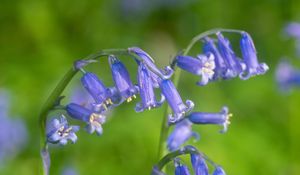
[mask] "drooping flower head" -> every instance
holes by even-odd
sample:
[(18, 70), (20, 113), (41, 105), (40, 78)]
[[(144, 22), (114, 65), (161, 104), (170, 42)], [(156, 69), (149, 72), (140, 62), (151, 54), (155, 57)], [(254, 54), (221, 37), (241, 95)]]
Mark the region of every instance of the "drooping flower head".
[(219, 31), (217, 34), (218, 40), (218, 44), (219, 50), (227, 66), (228, 73), (227, 71), (227, 73), (228, 77), (233, 78), (237, 76), (238, 75), (242, 74), (245, 68), (245, 64), (240, 61), (235, 54), (233, 50), (229, 40), (223, 36)]
[(195, 173), (195, 175), (209, 175), (208, 171), (208, 167), (206, 163), (204, 158), (198, 153), (199, 154), (191, 154), (191, 161), (193, 169)]
[(66, 145), (69, 139), (72, 143), (74, 143), (77, 141), (77, 137), (75, 133), (76, 132), (79, 130), (79, 126), (69, 126), (69, 125), (65, 117), (66, 116), (61, 115), (58, 119), (56, 118), (53, 119), (47, 123), (47, 128), (46, 130), (47, 142), (56, 144), (57, 143), (61, 144), (62, 145)]
[(248, 33), (244, 32), (242, 33), (242, 37), (240, 41), (240, 45), (244, 63), (246, 64), (246, 72), (241, 75), (240, 74), (240, 78), (245, 80), (253, 76), (258, 75), (264, 74), (269, 68), (266, 63), (259, 63), (257, 57), (257, 53), (252, 39)]
[(99, 108), (100, 112), (101, 111), (108, 109), (106, 108), (116, 103), (115, 96), (119, 96), (118, 95), (115, 91), (114, 93), (111, 88), (107, 88), (99, 78), (95, 74), (88, 72), (89, 73), (85, 73), (81, 79), (82, 84), (84, 87), (93, 98), (94, 99), (96, 103), (93, 104), (94, 108)]
[(128, 51), (133, 53), (137, 55), (138, 57), (142, 59), (142, 63), (143, 62), (147, 65), (150, 70), (157, 74), (165, 79), (167, 79), (171, 77), (173, 73), (173, 69), (172, 69), (168, 66), (165, 67), (164, 70), (159, 70), (155, 64), (153, 58), (152, 60), (151, 56), (141, 49), (137, 47), (130, 47), (132, 48), (128, 48)]
[(221, 130), (222, 133), (227, 131), (228, 125), (230, 124), (229, 119), (232, 115), (231, 113), (227, 113), (229, 112), (227, 107), (226, 106), (222, 108), (221, 112), (217, 113), (212, 113), (198, 112), (194, 112), (192, 113), (187, 116), (190, 121), (195, 124), (214, 124), (221, 125), (223, 126), (223, 130)]
[(199, 55), (195, 58), (190, 56), (184, 56), (180, 55), (176, 57), (176, 62), (177, 66), (184, 70), (196, 75), (198, 75), (202, 77), (201, 81), (197, 82), (198, 85), (205, 85), (213, 78), (214, 72), (215, 67), (214, 56), (213, 54), (209, 52), (208, 55)]
[(155, 108), (161, 106), (161, 105), (164, 101), (164, 96), (162, 96), (161, 100), (158, 102), (157, 102), (154, 90), (153, 87), (154, 89), (153, 81), (151, 76), (150, 71), (144, 64), (145, 63), (140, 62), (139, 64), (138, 71), (138, 77), (137, 75), (138, 85), (140, 90), (141, 102), (139, 102), (136, 106), (135, 110), (138, 112), (141, 112), (147, 109)]
[(229, 74), (229, 70), (228, 69), (227, 64), (221, 54), (214, 42), (214, 40), (208, 37), (207, 36), (204, 40), (203, 51), (206, 55), (211, 54), (215, 57), (214, 58), (215, 65), (213, 79), (215, 80), (219, 78), (227, 79), (231, 78)]
[(190, 175), (190, 174), (189, 170), (187, 166), (180, 163), (176, 163), (175, 168), (175, 175)]
[(127, 70), (124, 64), (118, 59), (115, 56), (111, 55), (109, 57), (109, 61), (111, 69), (112, 75), (115, 85), (116, 88), (119, 92), (122, 98), (127, 100), (127, 102), (130, 102), (132, 100), (132, 96), (133, 98), (137, 97), (135, 96), (138, 92), (138, 87), (134, 86), (130, 78), (129, 72)]
[(171, 80), (167, 79), (163, 80), (160, 80), (159, 83), (160, 88), (162, 93), (165, 97), (169, 105), (172, 109), (173, 110), (173, 114), (170, 114), (169, 117), (169, 122), (173, 123), (181, 119), (185, 114), (191, 110), (194, 106), (193, 102), (189, 100), (186, 101), (186, 104), (184, 104), (176, 88)]
[(193, 136), (196, 138), (200, 137), (198, 135), (198, 134), (192, 131), (192, 124), (189, 120), (185, 119), (176, 124), (176, 125), (174, 129), (167, 139), (167, 146), (170, 151), (173, 151), (178, 149), (187, 141)]
[(66, 106), (66, 110), (69, 115), (73, 118), (83, 121), (87, 123), (86, 130), (91, 134), (96, 131), (97, 134), (100, 135), (103, 133), (102, 124), (104, 124), (106, 119), (107, 118), (103, 115), (99, 113), (96, 113), (84, 107), (74, 103), (71, 103)]

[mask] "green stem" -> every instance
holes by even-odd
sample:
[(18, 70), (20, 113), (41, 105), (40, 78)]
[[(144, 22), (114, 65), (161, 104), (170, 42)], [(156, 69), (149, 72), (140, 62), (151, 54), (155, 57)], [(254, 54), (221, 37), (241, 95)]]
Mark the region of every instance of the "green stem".
[[(57, 101), (66, 87), (78, 71), (72, 67), (64, 76), (57, 85), (50, 95), (48, 99), (44, 105), (43, 106), (39, 116), (40, 134), (40, 150), (48, 152), (47, 144), (46, 139), (46, 127), (47, 117), (50, 111), (53, 110)], [(90, 55), (83, 59), (88, 60), (93, 60), (102, 56), (105, 56), (113, 54), (114, 55), (129, 55), (127, 49), (106, 49), (108, 50), (103, 50), (96, 53), (97, 54)], [(43, 171), (42, 175), (48, 175), (48, 171), (50, 170), (45, 169), (45, 165), (41, 168)]]
[[(167, 105), (162, 122), (161, 130), (160, 135), (159, 145), (158, 152), (158, 160), (163, 156), (166, 150), (166, 144), (165, 140), (166, 141), (169, 128), (168, 121), (168, 113), (169, 115), (172, 111), (170, 107), (168, 106)], [(215, 34), (219, 32), (241, 33), (245, 32), (241, 30), (229, 29), (216, 28), (202, 33), (194, 37), (186, 48), (183, 52), (182, 55), (187, 55), (195, 44), (202, 39), (210, 35)], [(181, 71), (180, 69), (176, 69), (172, 78), (173, 84), (174, 82), (175, 87), (177, 87), (180, 79), (180, 75)], [(173, 62), (172, 65), (174, 62), (173, 60)]]

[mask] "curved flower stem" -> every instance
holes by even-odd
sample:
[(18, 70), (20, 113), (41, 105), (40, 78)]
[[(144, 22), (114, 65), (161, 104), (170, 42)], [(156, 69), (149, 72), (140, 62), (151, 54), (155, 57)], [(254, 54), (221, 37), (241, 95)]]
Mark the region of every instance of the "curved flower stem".
[[(165, 111), (165, 113), (163, 119), (161, 128), (159, 144), (158, 153), (158, 160), (163, 156), (166, 150), (166, 146), (165, 144), (167, 137), (169, 127), (168, 120), (168, 114), (172, 112), (170, 107), (168, 106)], [(183, 52), (182, 55), (187, 55), (195, 44), (202, 39), (210, 35), (217, 34), (215, 33), (222, 32), (239, 33), (239, 34), (244, 32), (246, 31), (232, 29), (228, 29), (217, 28), (210, 30), (209, 30), (205, 32), (201, 33), (193, 38), (190, 42), (189, 44)], [(180, 75), (181, 71), (182, 70), (178, 69), (174, 71), (174, 74), (172, 79), (175, 86), (176, 87), (177, 87), (180, 79)], [(175, 59), (174, 59), (171, 64), (171, 67), (174, 68), (176, 67)]]
[[(55, 108), (55, 105), (61, 94), (72, 79), (76, 74), (79, 71), (73, 67), (64, 75), (64, 76), (57, 85), (50, 95), (48, 99), (44, 105), (43, 106), (39, 116), (40, 134), (40, 146), (41, 154), (48, 154), (48, 148), (46, 140), (46, 123), (49, 112)], [(87, 56), (84, 60), (94, 60), (100, 57), (105, 56), (112, 54), (117, 55), (129, 55), (127, 49), (106, 49), (108, 50), (103, 50), (91, 55)], [(45, 161), (42, 156), (42, 163), (43, 167), (41, 168), (42, 170), (42, 174), (44, 175), (48, 175), (49, 173), (48, 167), (45, 165)]]

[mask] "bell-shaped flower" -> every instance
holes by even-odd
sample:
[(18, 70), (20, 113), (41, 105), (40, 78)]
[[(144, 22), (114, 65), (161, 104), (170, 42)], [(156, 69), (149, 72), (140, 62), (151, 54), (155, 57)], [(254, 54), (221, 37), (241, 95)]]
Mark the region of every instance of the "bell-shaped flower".
[(226, 175), (225, 171), (221, 168), (223, 167), (217, 166), (214, 171), (212, 175)]
[(228, 71), (227, 73), (229, 78), (232, 78), (243, 73), (244, 69), (246, 68), (245, 64), (240, 61), (236, 56), (233, 50), (229, 40), (223, 36), (219, 31), (216, 35), (217, 35), (218, 39), (218, 45), (221, 55), (227, 64)]
[(158, 102), (157, 102), (155, 94), (153, 85), (153, 81), (151, 77), (150, 72), (146, 66), (145, 67), (144, 63), (140, 62), (139, 64), (138, 71), (138, 77), (137, 75), (138, 84), (140, 92), (141, 102), (139, 102), (136, 106), (135, 110), (138, 112), (141, 112), (145, 110), (145, 109), (149, 109), (159, 107), (164, 101), (164, 96), (162, 96), (161, 100)]
[(192, 165), (195, 175), (209, 175), (208, 171), (208, 167), (205, 160), (201, 155), (197, 153), (198, 154), (191, 154), (191, 161)]
[(100, 135), (103, 133), (102, 124), (104, 124), (106, 119), (107, 118), (103, 115), (98, 113), (93, 112), (93, 111), (88, 109), (84, 107), (74, 103), (71, 103), (66, 106), (66, 110), (69, 115), (73, 118), (87, 123), (86, 130), (91, 134), (96, 131), (97, 134)]
[(151, 56), (141, 49), (137, 47), (130, 47), (132, 48), (128, 48), (128, 51), (135, 54), (136, 55), (141, 59), (140, 61), (144, 62), (150, 70), (157, 74), (161, 77), (165, 79), (167, 79), (171, 77), (173, 73), (173, 69), (170, 68), (172, 67), (167, 66), (162, 70), (158, 69), (154, 62), (154, 61), (151, 57)]
[(187, 116), (190, 121), (195, 124), (214, 124), (221, 125), (223, 126), (223, 130), (219, 131), (223, 133), (227, 131), (228, 125), (230, 124), (229, 119), (232, 115), (231, 113), (227, 113), (229, 112), (227, 107), (226, 106), (222, 108), (221, 112), (217, 113), (212, 113), (198, 112), (194, 112), (190, 114)]
[(129, 72), (127, 70), (124, 64), (118, 59), (115, 56), (111, 55), (109, 57), (109, 61), (111, 69), (112, 75), (115, 85), (116, 88), (119, 92), (122, 98), (127, 100), (127, 102), (130, 102), (132, 99), (132, 97), (135, 98), (137, 97), (135, 96), (138, 92), (138, 87), (134, 85), (133, 84), (130, 78)]
[(205, 85), (213, 78), (214, 72), (215, 67), (214, 56), (213, 54), (209, 52), (208, 55), (198, 55), (197, 58), (196, 58), (189, 56), (184, 56), (180, 55), (176, 57), (176, 62), (177, 66), (184, 70), (196, 75), (202, 76), (202, 77), (201, 81), (197, 82), (198, 85)]
[(185, 119), (176, 124), (174, 129), (167, 139), (167, 146), (170, 151), (173, 151), (178, 149), (187, 141), (193, 136), (194, 137), (197, 139), (199, 138), (199, 135), (196, 133), (192, 131), (192, 124), (189, 120)]
[(51, 120), (51, 121), (47, 123), (46, 134), (47, 138), (47, 142), (56, 144), (57, 143), (61, 144), (62, 145), (66, 145), (68, 140), (71, 140), (72, 143), (74, 143), (77, 141), (77, 137), (75, 133), (76, 132), (79, 130), (79, 126), (73, 126), (72, 124), (70, 127), (65, 117), (63, 115), (58, 118), (60, 119), (55, 118)]
[(113, 99), (117, 94), (117, 92), (114, 92), (110, 89), (112, 88), (107, 88), (99, 78), (95, 74), (88, 72), (89, 73), (85, 73), (81, 79), (82, 84), (84, 87), (93, 98), (94, 99), (96, 103), (93, 104), (93, 106), (101, 111), (107, 109), (107, 107), (111, 106), (115, 103), (118, 103), (113, 100)]
[(190, 175), (190, 173), (188, 167), (185, 165), (178, 163), (175, 168), (175, 175)]
[(240, 78), (244, 80), (245, 80), (253, 76), (258, 75), (264, 74), (269, 68), (266, 63), (259, 63), (257, 57), (257, 53), (252, 39), (248, 33), (244, 32), (242, 33), (242, 37), (240, 41), (240, 45), (244, 63), (246, 64), (246, 71), (245, 73), (240, 75)]
[(173, 123), (179, 120), (188, 112), (193, 109), (194, 105), (194, 104), (192, 101), (188, 100), (187, 99), (186, 104), (184, 104), (177, 90), (172, 81), (168, 79), (164, 79), (159, 81), (159, 85), (162, 93), (165, 97), (169, 105), (172, 109), (173, 110), (173, 114), (169, 114), (169, 122), (172, 123)]
[(229, 69), (226, 62), (222, 56), (220, 52), (214, 42), (214, 40), (208, 37), (207, 36), (204, 40), (203, 51), (206, 55), (211, 54), (215, 55), (214, 56), (215, 67), (214, 72), (213, 79), (215, 80), (219, 78), (228, 79), (230, 78), (230, 74)]

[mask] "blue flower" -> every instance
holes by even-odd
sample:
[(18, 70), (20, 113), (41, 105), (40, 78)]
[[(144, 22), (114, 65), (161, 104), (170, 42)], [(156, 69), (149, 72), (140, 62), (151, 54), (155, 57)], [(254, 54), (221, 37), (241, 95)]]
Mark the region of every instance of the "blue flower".
[(245, 64), (240, 61), (236, 56), (233, 50), (229, 40), (223, 36), (219, 31), (216, 35), (217, 35), (218, 39), (218, 45), (220, 53), (224, 60), (227, 65), (227, 77), (229, 78), (233, 78), (237, 76), (242, 74), (245, 68)]
[(198, 85), (205, 85), (213, 78), (215, 66), (214, 57), (214, 55), (209, 52), (208, 55), (199, 55), (195, 58), (194, 58), (190, 56), (184, 56), (180, 55), (176, 57), (176, 63), (178, 67), (191, 73), (197, 75), (202, 76), (202, 77), (201, 81), (197, 82)]
[(223, 167), (217, 166), (212, 175), (226, 175), (225, 171), (221, 168)]
[(292, 22), (290, 23), (285, 27), (285, 31), (289, 36), (294, 37), (297, 39), (300, 39), (300, 23)]
[(204, 158), (198, 153), (199, 154), (191, 154), (191, 161), (193, 169), (195, 173), (195, 175), (209, 175), (208, 171), (208, 167), (206, 163)]
[(132, 97), (135, 98), (137, 97), (135, 96), (138, 92), (138, 87), (133, 85), (132, 80), (131, 82), (130, 76), (124, 64), (118, 59), (115, 56), (111, 55), (109, 57), (109, 61), (115, 86), (118, 91), (123, 99), (126, 99), (128, 103), (129, 102), (132, 100)]
[(243, 61), (245, 62), (246, 66), (246, 73), (240, 75), (240, 78), (245, 80), (253, 76), (258, 75), (264, 74), (269, 68), (266, 63), (259, 63), (257, 57), (257, 53), (252, 39), (248, 33), (244, 32), (243, 31), (242, 36), (240, 43), (241, 51), (242, 51)]
[(219, 78), (227, 79), (231, 78), (230, 75), (226, 61), (223, 58), (220, 52), (216, 46), (213, 39), (212, 39), (208, 37), (204, 38), (205, 42), (203, 46), (203, 50), (206, 55), (209, 54), (213, 54), (214, 56), (215, 67), (214, 71), (213, 80), (215, 80)]
[(192, 101), (188, 100), (187, 99), (186, 104), (184, 104), (179, 94), (172, 81), (167, 79), (163, 80), (160, 80), (159, 83), (160, 88), (162, 93), (165, 97), (169, 105), (172, 109), (173, 110), (173, 114), (169, 114), (169, 122), (171, 123), (175, 122), (179, 120), (188, 112), (194, 107), (194, 103)]
[(141, 62), (139, 63), (138, 72), (138, 77), (137, 75), (138, 85), (140, 90), (141, 102), (137, 104), (135, 109), (137, 112), (141, 112), (145, 110), (145, 109), (149, 109), (161, 106), (161, 105), (164, 101), (164, 95), (158, 103), (156, 100), (156, 99), (153, 87), (153, 81), (151, 77), (150, 72), (145, 65)]
[(142, 63), (143, 62), (147, 65), (150, 70), (157, 74), (161, 77), (165, 79), (167, 79), (171, 77), (173, 73), (173, 69), (172, 69), (168, 66), (165, 67), (164, 70), (159, 70), (155, 64), (153, 58), (152, 60), (151, 56), (141, 49), (137, 47), (130, 47), (132, 48), (128, 48), (128, 51), (133, 53), (137, 55), (138, 57), (142, 59)]
[(72, 143), (74, 143), (77, 141), (77, 137), (75, 133), (76, 132), (79, 130), (79, 126), (69, 126), (65, 116), (61, 115), (59, 119), (55, 118), (51, 120), (51, 121), (47, 123), (47, 127), (46, 131), (47, 135), (47, 141), (50, 143), (54, 143), (54, 144), (58, 143), (62, 145), (66, 145), (68, 140), (71, 140)]
[(190, 114), (187, 116), (190, 121), (195, 124), (214, 124), (221, 125), (223, 126), (223, 130), (221, 130), (222, 133), (227, 131), (228, 125), (230, 124), (229, 119), (232, 115), (231, 113), (227, 113), (229, 112), (227, 107), (223, 107), (220, 113), (210, 113), (198, 112), (194, 112)]
[(86, 130), (91, 134), (96, 131), (97, 134), (100, 135), (103, 133), (102, 124), (104, 124), (106, 119), (107, 118), (103, 115), (98, 113), (94, 113), (93, 111), (88, 109), (84, 107), (74, 103), (71, 103), (66, 106), (66, 110), (69, 115), (73, 118), (83, 121), (87, 123)]
[(175, 175), (190, 175), (190, 173), (188, 167), (185, 165), (181, 165), (183, 164), (178, 163), (178, 165), (176, 165), (175, 170)]
[(101, 111), (107, 109), (107, 106), (111, 106), (115, 103), (117, 103), (118, 99), (115, 97), (119, 95), (118, 94), (117, 92), (114, 92), (112, 88), (107, 88), (103, 83), (95, 74), (88, 72), (89, 73), (85, 73), (83, 77), (81, 79), (82, 84), (84, 87), (93, 98), (94, 99), (96, 103), (93, 104), (94, 108), (96, 109), (96, 108)]
[(278, 65), (276, 69), (275, 77), (278, 85), (280, 89), (284, 92), (285, 91), (290, 91), (291, 88), (295, 86), (296, 87), (300, 87), (300, 70), (295, 69), (290, 63), (284, 60), (282, 60)]
[(185, 142), (189, 140), (190, 137), (194, 136), (195, 138), (199, 138), (198, 134), (192, 131), (192, 124), (189, 120), (185, 119), (177, 123), (174, 129), (167, 139), (167, 146), (170, 151), (173, 151), (179, 149)]

